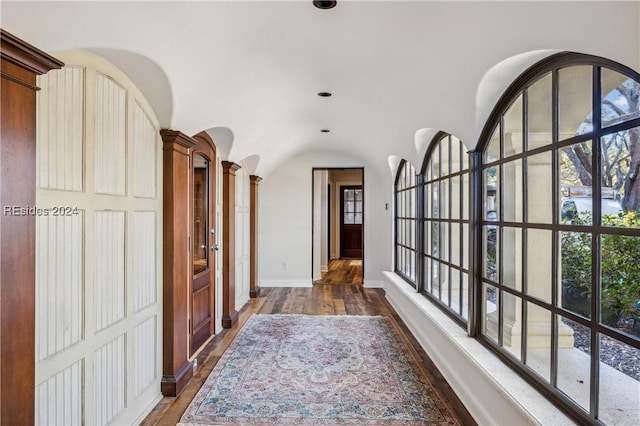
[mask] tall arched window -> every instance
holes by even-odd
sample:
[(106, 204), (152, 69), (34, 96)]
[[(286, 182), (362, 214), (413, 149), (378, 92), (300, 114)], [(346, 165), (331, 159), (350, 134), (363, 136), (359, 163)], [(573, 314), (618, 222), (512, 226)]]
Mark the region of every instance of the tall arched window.
[(565, 53), (552, 56), (532, 67), (516, 80), (499, 102), (486, 125), (481, 138), (483, 193), (481, 270), (477, 271), (482, 306), (480, 339), (567, 409), (584, 420), (613, 424), (636, 424), (640, 407), (640, 285), (640, 134), (640, 74), (616, 63), (592, 56)]
[(424, 160), (422, 168), (422, 191), (424, 202), (423, 230), (424, 234), (422, 251), (423, 257), (423, 278), (421, 288), (424, 292), (451, 313), (458, 322), (465, 323), (468, 318), (468, 286), (469, 282), (468, 265), (469, 209), (469, 168), (467, 150), (460, 140), (446, 133), (439, 133), (431, 143)]
[(395, 222), (396, 226), (395, 251), (395, 271), (399, 274), (412, 285), (416, 287), (417, 235), (417, 184), (415, 168), (409, 163), (403, 160), (400, 165), (397, 174), (395, 184)]

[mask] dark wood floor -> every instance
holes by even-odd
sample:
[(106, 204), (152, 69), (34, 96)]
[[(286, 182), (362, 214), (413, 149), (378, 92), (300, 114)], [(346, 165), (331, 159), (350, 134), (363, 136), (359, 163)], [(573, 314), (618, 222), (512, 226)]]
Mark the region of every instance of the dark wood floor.
[(310, 288), (277, 288), (263, 289), (259, 298), (250, 300), (240, 312), (238, 323), (232, 328), (224, 331), (214, 337), (198, 356), (198, 368), (192, 380), (178, 398), (165, 397), (141, 424), (146, 426), (151, 425), (174, 425), (178, 423), (183, 413), (200, 388), (223, 353), (249, 317), (255, 313), (268, 314), (286, 313), (290, 314), (337, 315), (343, 314), (352, 315), (380, 315), (389, 317), (416, 360), (420, 360), (420, 367), (442, 398), (464, 426), (477, 424), (472, 418), (429, 358), (386, 300), (382, 289), (365, 289), (362, 285), (350, 284), (345, 285), (325, 284), (317, 284)]
[(322, 274), (322, 278), (314, 282), (314, 284), (363, 284), (363, 271), (362, 260), (342, 259), (334, 259), (329, 261), (328, 267), (328, 271)]

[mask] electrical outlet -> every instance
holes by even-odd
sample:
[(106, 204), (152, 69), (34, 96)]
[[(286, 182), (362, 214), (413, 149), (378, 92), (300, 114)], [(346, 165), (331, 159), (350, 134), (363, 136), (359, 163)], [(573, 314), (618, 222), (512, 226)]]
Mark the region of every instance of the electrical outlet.
[(283, 270), (287, 270), (288, 268), (288, 266), (286, 262), (282, 262), (282, 265), (281, 266)]

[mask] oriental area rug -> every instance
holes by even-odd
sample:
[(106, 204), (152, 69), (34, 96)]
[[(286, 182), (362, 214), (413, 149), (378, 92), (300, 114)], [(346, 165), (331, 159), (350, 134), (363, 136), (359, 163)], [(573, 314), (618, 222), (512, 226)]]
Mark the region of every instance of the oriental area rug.
[(252, 315), (220, 359), (181, 419), (180, 426), (235, 424), (314, 425), (322, 424), (385, 425), (457, 425), (456, 419), (434, 391), (388, 319), (384, 317), (347, 316), (277, 315)]

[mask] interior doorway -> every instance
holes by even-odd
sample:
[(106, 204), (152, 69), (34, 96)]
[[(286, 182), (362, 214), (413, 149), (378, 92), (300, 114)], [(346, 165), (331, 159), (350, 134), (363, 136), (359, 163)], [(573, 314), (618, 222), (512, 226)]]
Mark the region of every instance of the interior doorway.
[(321, 283), (325, 277), (332, 283), (343, 281), (347, 283), (363, 283), (364, 243), (364, 201), (364, 168), (313, 168), (312, 201), (312, 279), (314, 283)]

